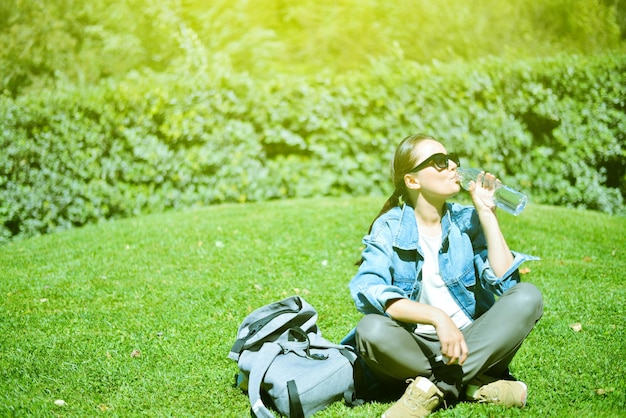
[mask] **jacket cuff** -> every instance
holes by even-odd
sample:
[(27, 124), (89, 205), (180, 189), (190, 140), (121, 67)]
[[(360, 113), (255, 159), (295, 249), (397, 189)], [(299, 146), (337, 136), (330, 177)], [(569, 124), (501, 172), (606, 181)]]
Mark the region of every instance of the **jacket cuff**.
[(403, 298), (407, 298), (406, 293), (398, 287), (389, 285), (372, 285), (374, 286), (369, 286), (365, 292), (361, 292), (357, 299), (359, 302), (357, 307), (359, 311), (365, 314), (375, 313), (387, 315), (385, 311), (388, 302), (391, 300)]
[(507, 271), (500, 277), (496, 276), (491, 267), (489, 263), (488, 259), (484, 260), (482, 267), (480, 270), (480, 277), (487, 282), (492, 284), (496, 284), (507, 280), (511, 278), (518, 269), (523, 262), (528, 261), (540, 260), (541, 258), (530, 255), (514, 251), (511, 251), (514, 257), (514, 261)]

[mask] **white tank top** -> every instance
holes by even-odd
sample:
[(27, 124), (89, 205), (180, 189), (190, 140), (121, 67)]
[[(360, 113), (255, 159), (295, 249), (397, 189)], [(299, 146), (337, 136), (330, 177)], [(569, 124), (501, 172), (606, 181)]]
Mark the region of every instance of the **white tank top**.
[[(440, 275), (438, 257), (442, 242), (441, 236), (435, 237), (429, 237), (423, 234), (419, 234), (419, 241), (424, 257), (424, 261), (422, 269), (422, 287), (419, 299), (420, 303), (428, 304), (437, 307), (445, 312), (461, 330), (471, 324), (471, 321), (453, 298)], [(427, 324), (418, 324), (415, 332), (425, 334), (437, 334), (434, 326)]]

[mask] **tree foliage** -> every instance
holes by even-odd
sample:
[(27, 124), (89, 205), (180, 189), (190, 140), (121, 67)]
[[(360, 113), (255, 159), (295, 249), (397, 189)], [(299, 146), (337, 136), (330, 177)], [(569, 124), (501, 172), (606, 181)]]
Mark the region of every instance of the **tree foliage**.
[(623, 1), (577, 0), (515, 0), (504, 2), (497, 0), (396, 1), (374, 0), (303, 0), (296, 2), (277, 0), (164, 0), (157, 2), (145, 0), (112, 1), (108, 0), (6, 0), (0, 7), (0, 90), (15, 96), (28, 87), (37, 88), (61, 80), (84, 84), (94, 83), (109, 77), (120, 77), (134, 70), (152, 69), (159, 72), (178, 71), (181, 60), (229, 61), (234, 71), (250, 73), (256, 77), (267, 77), (278, 72), (312, 74), (324, 71), (341, 72), (362, 68), (373, 58), (396, 55), (401, 50), (405, 59), (425, 64), (492, 56), (516, 58), (551, 55), (557, 52), (580, 53), (596, 53), (623, 47), (619, 32), (625, 33)]

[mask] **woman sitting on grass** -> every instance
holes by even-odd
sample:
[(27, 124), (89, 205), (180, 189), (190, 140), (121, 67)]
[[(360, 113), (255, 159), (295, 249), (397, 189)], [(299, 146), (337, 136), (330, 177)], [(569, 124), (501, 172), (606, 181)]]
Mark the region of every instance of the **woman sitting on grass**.
[(441, 143), (428, 136), (415, 135), (404, 139), (397, 148), (393, 162), (394, 192), (370, 227), (358, 272), (350, 283), (351, 294), (359, 311), (366, 314), (360, 321), (353, 336), (344, 342), (354, 344), (371, 375), (383, 388), (401, 384), (402, 396), (382, 417), (420, 417), (428, 415), (446, 398), (453, 401), (466, 399), (518, 407), (525, 406), (527, 388), (524, 383), (514, 380), (508, 371), (509, 363), (542, 314), (542, 295), (534, 285), (520, 282), (518, 268), (523, 261), (537, 258), (510, 251), (500, 229), (493, 200), (495, 177), (484, 172), (469, 186), (473, 207), (445, 202), (461, 191), (455, 170), (461, 165), (455, 154), (448, 154)]

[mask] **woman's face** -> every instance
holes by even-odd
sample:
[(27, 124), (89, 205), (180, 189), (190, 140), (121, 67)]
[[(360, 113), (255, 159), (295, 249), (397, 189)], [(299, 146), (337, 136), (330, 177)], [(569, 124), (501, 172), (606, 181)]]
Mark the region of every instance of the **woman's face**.
[[(410, 175), (414, 175), (419, 182), (420, 188), (420, 192), (425, 195), (430, 195), (443, 197), (444, 199), (456, 195), (460, 190), (460, 186), (456, 172), (457, 166), (452, 160), (448, 160), (448, 167), (443, 169), (438, 167), (432, 163)], [(416, 165), (422, 163), (431, 156), (438, 153), (447, 154), (445, 147), (439, 141), (429, 139), (421, 142), (415, 147), (414, 152), (417, 161)]]

